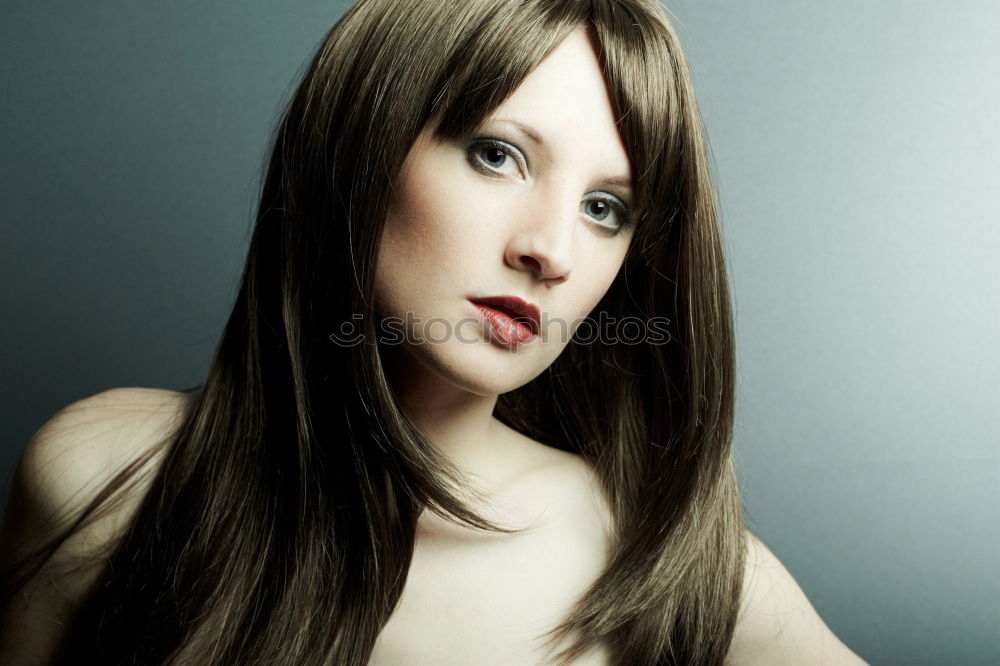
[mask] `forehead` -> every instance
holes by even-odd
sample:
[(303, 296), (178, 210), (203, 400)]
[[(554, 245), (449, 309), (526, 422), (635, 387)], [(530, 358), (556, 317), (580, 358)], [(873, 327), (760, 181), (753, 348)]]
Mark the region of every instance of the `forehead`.
[(557, 152), (600, 165), (602, 171), (630, 177), (629, 159), (617, 127), (616, 116), (596, 52), (585, 30), (581, 28), (573, 32), (528, 75), (509, 97), (500, 104), (487, 118), (508, 120), (531, 128), (545, 146)]

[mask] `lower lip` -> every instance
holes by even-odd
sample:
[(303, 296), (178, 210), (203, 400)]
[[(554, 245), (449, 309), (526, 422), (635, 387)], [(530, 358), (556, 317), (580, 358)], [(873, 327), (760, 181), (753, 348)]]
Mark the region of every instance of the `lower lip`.
[(489, 325), (494, 336), (506, 345), (513, 346), (522, 344), (537, 336), (526, 324), (513, 319), (505, 312), (480, 304), (472, 303), (484, 316)]

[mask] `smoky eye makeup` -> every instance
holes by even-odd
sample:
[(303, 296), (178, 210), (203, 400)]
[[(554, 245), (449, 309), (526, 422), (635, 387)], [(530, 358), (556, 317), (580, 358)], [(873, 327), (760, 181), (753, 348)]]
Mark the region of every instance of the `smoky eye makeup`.
[(528, 170), (527, 161), (522, 151), (512, 144), (504, 140), (488, 136), (478, 136), (468, 142), (466, 150), (466, 157), (471, 166), (486, 175), (495, 177), (512, 176), (517, 176), (517, 173), (512, 173), (512, 169), (518, 171), (521, 178), (525, 178)]
[[(597, 191), (585, 194), (581, 202), (581, 212), (589, 217), (602, 233), (610, 236), (614, 236), (635, 225), (635, 220), (628, 205), (621, 199), (616, 196), (606, 192)], [(617, 224), (608, 224), (604, 221), (613, 216)]]
[[(464, 142), (466, 159), (472, 168), (489, 177), (496, 178), (510, 177), (524, 179), (528, 177), (528, 161), (523, 151), (511, 142), (486, 133), (480, 133)], [(585, 193), (581, 199), (580, 211), (598, 232), (609, 237), (616, 236), (635, 225), (636, 221), (629, 205), (624, 198), (614, 193), (602, 190)], [(609, 219), (614, 220), (613, 224), (607, 223)]]

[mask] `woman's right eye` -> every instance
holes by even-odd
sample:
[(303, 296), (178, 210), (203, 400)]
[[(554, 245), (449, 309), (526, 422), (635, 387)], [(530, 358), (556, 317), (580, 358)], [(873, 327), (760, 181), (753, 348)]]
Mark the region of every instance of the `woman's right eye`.
[(523, 156), (517, 148), (505, 142), (494, 139), (481, 139), (472, 143), (467, 150), (467, 157), (471, 165), (484, 174), (495, 177), (513, 176), (524, 179), (526, 170), (526, 164)]

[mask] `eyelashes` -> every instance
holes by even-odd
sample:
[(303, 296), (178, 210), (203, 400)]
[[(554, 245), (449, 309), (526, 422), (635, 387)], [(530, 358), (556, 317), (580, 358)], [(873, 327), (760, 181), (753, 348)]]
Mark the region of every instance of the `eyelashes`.
[[(466, 148), (466, 158), (472, 167), (488, 177), (499, 178), (512, 177), (524, 180), (528, 174), (527, 160), (522, 152), (515, 146), (505, 141), (490, 137), (480, 137), (471, 141)], [(608, 192), (596, 191), (585, 194), (581, 202), (580, 210), (606, 235), (614, 236), (635, 225), (635, 219), (626, 203), (618, 197)]]
[(467, 150), (467, 157), (473, 167), (486, 175), (494, 176), (507, 175), (511, 164), (520, 170), (522, 179), (526, 176), (527, 168), (527, 161), (522, 152), (509, 143), (494, 138), (480, 138), (470, 144)]

